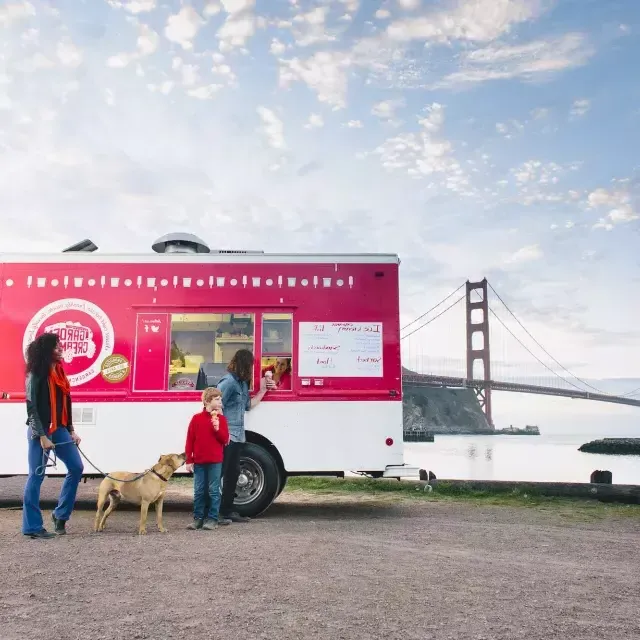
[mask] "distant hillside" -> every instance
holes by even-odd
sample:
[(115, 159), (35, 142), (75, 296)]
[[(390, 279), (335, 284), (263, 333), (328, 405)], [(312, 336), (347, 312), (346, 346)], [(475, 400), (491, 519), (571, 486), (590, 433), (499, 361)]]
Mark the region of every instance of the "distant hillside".
[(438, 387), (429, 387), (411, 388), (403, 387), (403, 411), (404, 429), (408, 431), (416, 429), (426, 429), (435, 434), (467, 434), (490, 433), (494, 431), (487, 421), (473, 389), (453, 389)]

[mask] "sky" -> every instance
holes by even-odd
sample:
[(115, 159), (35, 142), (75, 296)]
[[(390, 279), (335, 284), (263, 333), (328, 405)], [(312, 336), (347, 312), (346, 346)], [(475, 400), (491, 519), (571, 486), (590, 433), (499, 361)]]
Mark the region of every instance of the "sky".
[[(9, 0), (0, 4), (0, 251), (57, 251), (88, 236), (104, 251), (148, 251), (155, 238), (177, 229), (197, 233), (213, 247), (311, 252), (391, 252), (400, 255), (402, 325), (409, 323), (466, 281), (486, 278), (538, 342), (571, 372), (621, 394), (640, 386), (640, 302), (636, 292), (640, 283), (640, 71), (640, 4), (627, 0), (195, 0)], [(405, 361), (440, 374), (463, 363), (465, 344), (464, 310), (460, 304), (403, 342)], [(623, 416), (636, 423), (639, 410), (544, 399), (501, 395), (496, 405), (510, 418), (514, 411)], [(494, 370), (517, 376), (551, 375), (490, 317)], [(541, 352), (492, 293), (491, 308), (554, 372), (562, 370)]]

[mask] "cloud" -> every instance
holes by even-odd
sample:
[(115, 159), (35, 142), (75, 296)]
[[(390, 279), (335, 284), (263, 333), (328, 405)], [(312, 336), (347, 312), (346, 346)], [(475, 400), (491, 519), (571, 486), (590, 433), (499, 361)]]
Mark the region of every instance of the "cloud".
[(324, 126), (324, 121), (323, 117), (319, 114), (313, 114), (310, 115), (308, 120), (306, 124), (304, 125), (306, 129), (320, 128)]
[(270, 52), (275, 56), (279, 56), (283, 54), (286, 50), (286, 46), (277, 38), (273, 38), (271, 42), (270, 48)]
[(524, 124), (516, 120), (512, 120), (506, 123), (502, 122), (496, 123), (495, 128), (496, 128), (496, 132), (504, 136), (505, 139), (511, 139), (517, 134), (522, 132), (525, 128)]
[(169, 41), (180, 45), (185, 50), (189, 50), (193, 49), (193, 41), (194, 39), (205, 22), (197, 12), (190, 6), (183, 6), (177, 14), (170, 15), (167, 21), (164, 31), (165, 36)]
[(606, 215), (593, 225), (593, 229), (603, 229), (609, 231), (613, 229), (616, 225), (632, 222), (640, 218), (638, 211), (633, 205), (631, 193), (628, 189), (622, 188), (615, 190), (608, 190), (603, 188), (599, 188), (589, 194), (587, 198), (587, 203), (589, 208), (601, 211), (608, 210)]
[(396, 111), (404, 107), (406, 103), (403, 98), (399, 98), (395, 99), (382, 101), (374, 104), (371, 109), (371, 114), (386, 122), (394, 126), (398, 126), (403, 122), (395, 117)]
[(419, 8), (422, 0), (396, 0), (399, 7), (404, 10), (413, 11)]
[(160, 41), (160, 36), (146, 24), (138, 23), (137, 25), (138, 33), (136, 41), (136, 50), (130, 53), (122, 52), (109, 57), (106, 62), (106, 65), (111, 68), (125, 68), (132, 62), (137, 61), (144, 57), (151, 55), (157, 51)]
[(359, 120), (349, 120), (345, 125), (349, 128), (363, 128), (364, 124)]
[(484, 43), (492, 41), (509, 32), (514, 25), (520, 24), (538, 17), (544, 12), (546, 3), (538, 0), (461, 0), (457, 2), (450, 2), (448, 9), (429, 12), (425, 15), (413, 18), (406, 18), (395, 21), (388, 26), (386, 33), (391, 39), (399, 42), (420, 41), (431, 41), (446, 43), (456, 40)]
[(543, 253), (538, 244), (531, 245), (522, 247), (506, 258), (505, 263), (511, 265), (517, 265), (534, 261), (541, 259), (543, 257)]
[(326, 103), (337, 108), (342, 108), (346, 106), (346, 100), (348, 84), (346, 73), (352, 62), (351, 58), (348, 54), (337, 51), (322, 51), (314, 54), (309, 58), (302, 60), (296, 57), (288, 60), (283, 59), (279, 60), (279, 83), (281, 88), (288, 88), (293, 83), (299, 81), (304, 82), (311, 90), (315, 92), (319, 101)]
[(447, 75), (433, 84), (431, 88), (449, 88), (470, 86), (487, 81), (517, 79), (536, 81), (548, 80), (559, 72), (586, 64), (595, 51), (589, 44), (586, 35), (579, 33), (570, 33), (561, 37), (544, 40), (536, 40), (523, 45), (494, 45), (464, 53), (461, 59), (461, 70)]
[(219, 40), (219, 47), (221, 51), (227, 52), (240, 47), (244, 47), (250, 38), (255, 34), (256, 28), (256, 20), (254, 15), (249, 11), (250, 3), (246, 0), (237, 0), (237, 4), (233, 5), (233, 9), (239, 9), (230, 13), (216, 34)]
[(551, 110), (548, 108), (543, 107), (539, 107), (532, 110), (531, 113), (531, 117), (535, 120), (541, 120), (545, 119), (550, 116)]
[(121, 8), (132, 14), (147, 13), (153, 11), (157, 8), (157, 0), (107, 0), (108, 4), (115, 8)]
[(282, 122), (273, 111), (263, 106), (258, 106), (257, 112), (261, 119), (263, 124), (262, 130), (266, 137), (270, 146), (275, 149), (286, 149), (286, 144), (284, 138), (284, 127)]
[(212, 84), (208, 85), (203, 85), (194, 89), (187, 90), (187, 94), (191, 97), (202, 100), (206, 100), (210, 99), (219, 91), (223, 88), (222, 85), (216, 84)]
[(464, 192), (468, 184), (468, 180), (462, 168), (453, 155), (453, 145), (441, 135), (441, 129), (444, 123), (444, 106), (438, 103), (434, 103), (425, 109), (423, 117), (418, 118), (419, 129), (415, 132), (399, 134), (387, 139), (373, 151), (373, 155), (378, 156), (384, 169), (391, 172), (401, 171), (412, 177), (434, 177), (440, 174), (444, 186), (451, 190)]
[(3, 6), (0, 6), (0, 26), (8, 27), (36, 15), (36, 10), (34, 5), (29, 2), (11, 1)]
[(577, 118), (586, 115), (590, 109), (591, 104), (589, 99), (580, 99), (574, 101), (571, 108), (570, 115)]

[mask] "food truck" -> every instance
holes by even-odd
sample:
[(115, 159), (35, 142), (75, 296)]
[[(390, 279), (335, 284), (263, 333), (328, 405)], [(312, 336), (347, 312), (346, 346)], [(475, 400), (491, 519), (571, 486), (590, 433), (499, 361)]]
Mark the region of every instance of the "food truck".
[[(260, 404), (245, 415), (246, 440), (236, 494), (236, 509), (244, 515), (257, 515), (266, 509), (283, 489), (288, 477), (296, 475), (342, 476), (349, 471), (376, 477), (418, 477), (419, 470), (404, 464), (399, 309), (399, 258), (388, 254), (270, 254), (259, 251), (211, 250), (204, 241), (191, 234), (173, 233), (158, 239), (147, 254), (104, 254), (89, 240), (54, 254), (0, 254), (0, 331), (3, 353), (0, 375), (0, 421), (4, 454), (0, 459), (0, 476), (28, 474), (24, 354), (29, 343), (45, 331), (60, 335), (64, 367), (72, 386), (73, 424), (82, 438), (82, 450), (101, 471), (140, 471), (150, 467), (162, 453), (183, 452), (187, 426), (192, 415), (200, 409), (201, 390), (217, 383), (237, 349), (250, 349), (255, 358), (251, 393), (259, 388), (261, 376), (269, 375), (275, 382)], [(65, 474), (62, 466), (46, 469), (49, 475)], [(85, 474), (96, 475), (96, 470), (85, 462)]]

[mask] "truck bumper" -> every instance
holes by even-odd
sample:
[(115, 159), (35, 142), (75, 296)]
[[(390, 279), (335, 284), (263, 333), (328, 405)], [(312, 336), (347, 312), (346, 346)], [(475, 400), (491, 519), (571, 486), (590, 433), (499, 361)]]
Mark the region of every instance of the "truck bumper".
[(383, 475), (383, 478), (397, 478), (420, 479), (422, 470), (416, 467), (412, 467), (407, 465), (390, 465), (385, 468)]

